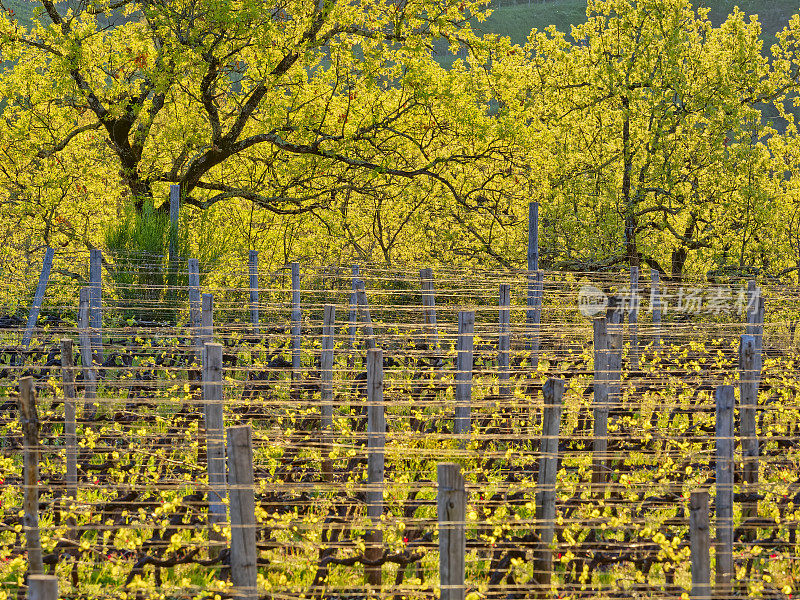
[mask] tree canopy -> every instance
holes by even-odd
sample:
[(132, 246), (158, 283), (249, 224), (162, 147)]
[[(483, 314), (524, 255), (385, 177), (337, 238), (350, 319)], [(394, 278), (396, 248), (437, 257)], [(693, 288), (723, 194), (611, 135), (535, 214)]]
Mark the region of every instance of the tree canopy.
[[(169, 184), (180, 184), (187, 221), (197, 244), (214, 236), (238, 251), (267, 248), (272, 264), (304, 257), (325, 263), (347, 260), (468, 262), (509, 267), (523, 265), (527, 202), (537, 200), (542, 206), (543, 265), (555, 268), (611, 268), (621, 264), (649, 265), (675, 277), (749, 265), (774, 274), (788, 273), (800, 264), (796, 181), (800, 153), (794, 113), (800, 81), (800, 17), (794, 16), (771, 49), (763, 48), (758, 21), (735, 11), (717, 28), (687, 0), (590, 0), (586, 22), (567, 32), (533, 31), (523, 47), (495, 35), (476, 36), (472, 26), (487, 14), (480, 0), (320, 0), (316, 2), (245, 0), (121, 0), (56, 4), (42, 0), (40, 16), (27, 28), (7, 12), (0, 20), (4, 69), (0, 78), (0, 95), (5, 98), (0, 134), (0, 178), (5, 191), (3, 225), (18, 247), (102, 245), (102, 227), (133, 209), (163, 205)], [(444, 48), (460, 56), (446, 69), (433, 56)]]
[(343, 2), (285, 2), (196, 0), (191, 2), (137, 1), (78, 3), (63, 12), (49, 1), (42, 2), (43, 15), (29, 31), (7, 16), (1, 21), (4, 56), (12, 62), (1, 82), (7, 102), (4, 116), (5, 182), (14, 198), (27, 200), (71, 187), (79, 193), (112, 196), (140, 207), (149, 199), (165, 196), (167, 184), (180, 184), (184, 203), (203, 209), (230, 199), (244, 199), (277, 214), (295, 214), (330, 205), (338, 194), (356, 193), (372, 196), (398, 181), (425, 177), (463, 201), (475, 192), (450, 176), (451, 167), (500, 156), (504, 148), (494, 144), (484, 107), (467, 79), (441, 69), (430, 55), (435, 40), (445, 40), (454, 47), (480, 47), (480, 40), (472, 34), (467, 16), (481, 15), (479, 4), (473, 1)]

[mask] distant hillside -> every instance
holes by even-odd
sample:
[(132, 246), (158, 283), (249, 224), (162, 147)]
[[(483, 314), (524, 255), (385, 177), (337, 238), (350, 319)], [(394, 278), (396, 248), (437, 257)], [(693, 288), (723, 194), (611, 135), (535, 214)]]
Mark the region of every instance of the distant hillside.
[[(476, 24), (476, 29), (483, 33), (494, 33), (509, 37), (515, 43), (523, 44), (532, 28), (540, 30), (554, 24), (558, 30), (568, 33), (571, 25), (585, 21), (586, 0), (551, 0), (531, 2), (508, 0), (493, 0), (494, 12), (485, 23)], [(697, 4), (710, 8), (710, 18), (715, 25), (721, 23), (736, 5), (748, 15), (757, 14), (763, 28), (763, 35), (767, 48), (774, 42), (776, 33), (784, 27), (792, 15), (800, 10), (800, 0), (696, 0)], [(28, 27), (33, 17), (34, 9), (41, 6), (39, 2), (31, 0), (5, 0), (6, 5), (13, 9), (19, 21)], [(442, 55), (442, 62), (448, 62), (453, 59)]]
[(4, 0), (4, 5), (14, 11), (15, 16), (19, 22), (27, 27), (30, 25), (33, 15), (35, 7), (41, 7), (40, 3), (29, 0)]
[[(476, 25), (479, 31), (486, 33), (494, 33), (510, 37), (513, 43), (523, 44), (532, 28), (542, 30), (552, 24), (560, 31), (569, 33), (571, 25), (585, 22), (586, 0), (552, 0), (530, 4), (523, 1), (512, 5), (506, 0), (494, 0), (495, 10), (486, 22)], [(710, 9), (709, 17), (714, 25), (719, 25), (737, 6), (748, 15), (757, 15), (762, 25), (764, 42), (768, 48), (775, 40), (775, 34), (785, 26), (791, 16), (800, 10), (800, 1), (792, 0), (697, 0), (696, 4)]]
[(697, 3), (711, 9), (709, 16), (712, 22), (716, 25), (720, 24), (737, 6), (748, 15), (757, 15), (762, 26), (764, 39), (771, 44), (775, 38), (775, 34), (784, 28), (792, 15), (800, 12), (800, 1), (796, 0), (740, 0), (736, 1), (726, 0), (701, 0)]
[(485, 22), (476, 24), (475, 29), (482, 33), (493, 33), (509, 37), (513, 43), (524, 44), (529, 34), (532, 29), (542, 30), (551, 25), (555, 25), (559, 31), (569, 33), (571, 25), (584, 22), (586, 18), (586, 0), (551, 0), (544, 2), (532, 3), (508, 4), (503, 0), (502, 6), (494, 3), (493, 13)]

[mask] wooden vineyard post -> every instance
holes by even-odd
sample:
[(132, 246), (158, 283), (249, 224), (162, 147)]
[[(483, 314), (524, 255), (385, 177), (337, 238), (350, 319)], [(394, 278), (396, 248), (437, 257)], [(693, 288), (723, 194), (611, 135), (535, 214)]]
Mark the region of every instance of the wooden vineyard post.
[(499, 382), (498, 393), (501, 399), (511, 397), (510, 374), (510, 284), (501, 284), (499, 290), (499, 328), (498, 351), (498, 376)]
[(607, 474), (606, 463), (607, 456), (609, 403), (608, 394), (608, 349), (607, 316), (593, 318), (594, 362), (593, 400), (593, 471), (592, 478), (593, 496), (602, 497)]
[(58, 600), (59, 587), (58, 586), (58, 577), (53, 575), (47, 575), (37, 574), (31, 575), (28, 579), (28, 600)]
[(433, 271), (431, 268), (425, 268), (420, 270), (420, 274), (422, 293), (422, 300), (424, 311), (425, 332), (427, 340), (427, 344), (428, 350), (432, 353), (436, 353), (439, 345), (435, 301)]
[[(196, 344), (197, 360), (201, 370), (200, 379), (204, 378), (202, 371), (205, 360), (205, 344), (213, 342), (214, 302), (214, 295), (209, 293), (203, 293), (200, 297), (200, 309), (199, 322), (200, 326), (197, 332)], [(198, 459), (202, 454), (202, 449), (198, 448)], [(203, 392), (201, 388), (201, 397)]]
[(38, 492), (39, 470), (39, 422), (34, 389), (33, 377), (24, 377), (19, 380), (19, 401), (20, 421), (22, 429), (24, 455), (23, 459), (24, 469), (24, 478), (23, 521), (26, 538), (26, 550), (28, 555), (29, 575), (44, 574), (43, 558), (40, 537), (38, 512), (39, 504)]
[(231, 536), (231, 577), (233, 585), (233, 597), (237, 600), (256, 600), (258, 596), (257, 591), (257, 554), (253, 455), (251, 426), (247, 425), (228, 428), (227, 436), (228, 467), (230, 479), (230, 514)]
[[(473, 372), (473, 340), (475, 315), (474, 311), (460, 311), (458, 315), (458, 328), (455, 385), (455, 409), (454, 432), (457, 436), (464, 436), (470, 433), (471, 392)], [(463, 444), (467, 444), (464, 439)]]
[(609, 301), (606, 324), (607, 342), (607, 379), (606, 377), (608, 401), (611, 406), (619, 406), (621, 402), (621, 379), (623, 336), (623, 310), (621, 298), (617, 296), (610, 296)]
[(465, 600), (465, 570), (466, 536), (465, 526), (466, 508), (466, 496), (464, 480), (459, 465), (451, 463), (439, 463), (437, 467), (438, 490), (437, 495), (437, 511), (439, 527), (440, 575), (441, 600)]
[(22, 345), (25, 350), (29, 347), (38, 318), (43, 301), (52, 266), (54, 252), (53, 248), (48, 247), (45, 253), (41, 272), (33, 302), (30, 309), (26, 328), (23, 335)]
[(358, 312), (357, 287), (357, 283), (359, 275), (359, 267), (356, 263), (351, 266), (352, 275), (351, 278), (351, 291), (349, 299), (349, 330), (348, 351), (349, 349), (348, 364), (352, 369), (354, 363), (356, 340), (356, 335)]
[[(61, 360), (64, 400), (64, 441), (66, 456), (66, 504), (68, 509), (70, 501), (74, 502), (77, 498), (77, 448), (76, 413), (76, 396), (73, 357), (73, 341), (68, 338), (60, 339)], [(74, 539), (74, 530), (68, 534)], [(70, 524), (74, 526), (74, 522)]]
[[(756, 341), (753, 335), (742, 335), (740, 339), (739, 358), (740, 380), (740, 397), (739, 414), (743, 467), (743, 481), (749, 494), (756, 494), (758, 485), (759, 457), (759, 444), (757, 435), (756, 422), (757, 397), (759, 384)], [(743, 505), (742, 514), (743, 521), (757, 517), (757, 501), (747, 502)], [(744, 531), (746, 541), (754, 538), (754, 531)]]
[(543, 298), (543, 287), (544, 271), (537, 270), (535, 280), (535, 296), (534, 319), (534, 329), (532, 335), (532, 349), (535, 359), (535, 364), (538, 365), (539, 357), (541, 330), (541, 318)]
[(528, 268), (528, 272), (534, 272), (539, 270), (539, 250), (538, 237), (539, 215), (539, 202), (529, 202), (529, 218), (528, 241), (528, 248), (527, 252)]
[(301, 317), (302, 319), (300, 304), (300, 282), (299, 263), (293, 261), (290, 265), (291, 269), (291, 283), (292, 287), (291, 300), (291, 328), (292, 350), (292, 378), (293, 382), (298, 383), (301, 378), (301, 368), (302, 364), (301, 355)]
[[(746, 310), (747, 321), (746, 334), (752, 338), (752, 353), (748, 347), (746, 360), (750, 372), (746, 378), (746, 385), (740, 389), (740, 396), (745, 392), (748, 396), (748, 401), (741, 400), (740, 423), (742, 440), (743, 464), (743, 480), (748, 486), (748, 492), (757, 493), (759, 462), (759, 446), (755, 424), (758, 405), (758, 392), (762, 375), (762, 357), (764, 312), (764, 299), (761, 289), (753, 279), (748, 284), (748, 302)], [(756, 518), (758, 514), (758, 501), (743, 504), (743, 520)], [(744, 540), (754, 539), (756, 531), (745, 531)], [(740, 351), (740, 379), (745, 369)]]
[(536, 596), (543, 598), (549, 597), (552, 572), (552, 552), (551, 545), (554, 537), (556, 513), (556, 485), (558, 466), (558, 449), (564, 387), (564, 380), (551, 378), (547, 380), (543, 388), (544, 407), (543, 412), (543, 427), (536, 497), (536, 517), (539, 545), (535, 553), (533, 578), (537, 585)]
[(202, 315), (202, 302), (200, 288), (199, 259), (188, 259), (187, 263), (188, 267), (188, 288), (189, 310), (189, 323), (195, 362), (199, 366), (202, 362), (202, 348), (201, 337)]
[(250, 313), (252, 327), (254, 335), (258, 335), (260, 331), (259, 318), (259, 294), (258, 271), (258, 251), (250, 249), (248, 262), (249, 276)]
[(324, 310), (322, 338), (322, 348), (320, 360), (320, 402), (322, 433), (323, 437), (322, 452), (322, 466), (323, 478), (327, 481), (332, 481), (332, 464), (329, 457), (331, 450), (331, 438), (333, 430), (333, 373), (334, 353), (335, 305), (325, 305)]
[(528, 328), (527, 343), (529, 349), (531, 353), (531, 368), (537, 368), (539, 360), (541, 317), (541, 310), (543, 294), (543, 271), (537, 271), (528, 275), (528, 303), (529, 307), (527, 317)]
[(748, 303), (746, 309), (746, 316), (747, 324), (745, 333), (754, 337), (755, 346), (754, 354), (755, 358), (756, 386), (760, 381), (761, 376), (762, 360), (763, 330), (764, 316), (764, 299), (760, 289), (754, 280), (748, 281)]
[(719, 597), (726, 598), (730, 596), (733, 573), (733, 563), (732, 550), (733, 544), (734, 440), (733, 424), (734, 420), (734, 388), (730, 385), (723, 385), (716, 388), (716, 496), (715, 503), (717, 524), (716, 557), (716, 592)]
[(92, 349), (90, 329), (90, 309), (91, 293), (89, 288), (82, 288), (80, 292), (78, 318), (77, 323), (84, 384), (84, 406), (83, 415), (84, 419), (90, 420), (95, 418), (98, 407), (96, 402), (97, 386), (97, 372), (95, 367)]
[(215, 528), (225, 522), (225, 488), (226, 484), (225, 461), (225, 447), (223, 411), (222, 362), (223, 348), (221, 344), (205, 343), (203, 353), (203, 371), (202, 386), (205, 421), (205, 427), (209, 489), (208, 493), (210, 540), (217, 542), (223, 540)]
[(179, 231), (179, 221), (181, 205), (181, 188), (179, 184), (171, 184), (168, 198), (169, 208), (168, 252), (167, 259), (166, 275), (165, 279), (166, 287), (165, 302), (176, 317), (178, 312), (173, 310), (177, 308), (177, 283), (178, 279), (179, 259), (178, 237)]
[(710, 572), (710, 534), (709, 511), (709, 491), (693, 491), (690, 496), (690, 531), (692, 590), (690, 595), (697, 600), (711, 600)]
[(364, 322), (366, 334), (366, 341), (367, 349), (370, 350), (376, 348), (375, 336), (365, 289), (365, 284), (363, 280), (360, 279), (355, 282), (356, 287), (357, 305), (362, 314), (362, 321)]
[(651, 299), (650, 304), (652, 313), (653, 343), (654, 347), (660, 347), (662, 343), (661, 338), (661, 310), (660, 287), (660, 277), (659, 272), (655, 269), (651, 269)]
[(213, 342), (213, 324), (214, 302), (214, 295), (209, 293), (203, 293), (201, 303), (201, 324), (199, 332), (199, 342), (202, 358), (202, 349), (205, 344)]
[[(379, 560), (382, 554), (383, 534), (380, 525), (380, 518), (383, 512), (384, 453), (386, 428), (385, 421), (385, 408), (383, 400), (384, 377), (383, 370), (383, 351), (378, 347), (367, 352), (367, 391), (368, 437), (367, 441), (368, 455), (368, 476), (367, 509), (372, 529), (368, 536), (365, 557), (371, 561)], [(367, 583), (371, 586), (379, 587), (382, 583), (382, 570), (380, 565), (367, 565), (365, 569)]]
[(173, 281), (173, 277), (172, 273), (176, 273), (175, 265), (177, 261), (177, 243), (181, 197), (180, 184), (171, 184), (169, 196), (170, 226), (168, 252), (168, 267), (170, 271), (170, 276), (167, 281)]
[(95, 357), (98, 364), (103, 364), (102, 335), (102, 252), (98, 249), (92, 249), (90, 252), (90, 318), (92, 333), (92, 345)]
[(639, 366), (638, 322), (639, 298), (639, 268), (633, 265), (630, 269), (630, 299), (629, 304), (628, 317), (630, 336), (630, 351), (629, 358), (631, 369), (638, 370)]
[(543, 280), (543, 274), (539, 269), (538, 226), (538, 219), (539, 206), (538, 202), (530, 202), (529, 207), (528, 253), (527, 306), (526, 320), (528, 328), (527, 335), (527, 346), (531, 354), (531, 367), (535, 368), (538, 364), (538, 357), (540, 341), (540, 332)]

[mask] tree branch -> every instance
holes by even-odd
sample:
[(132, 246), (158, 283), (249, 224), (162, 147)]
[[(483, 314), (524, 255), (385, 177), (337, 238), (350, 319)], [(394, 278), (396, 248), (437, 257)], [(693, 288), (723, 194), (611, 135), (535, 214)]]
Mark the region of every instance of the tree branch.
[(88, 131), (98, 129), (103, 126), (99, 121), (94, 123), (79, 127), (70, 132), (66, 137), (50, 149), (41, 149), (38, 151), (36, 156), (41, 159), (48, 157), (62, 150), (77, 136)]

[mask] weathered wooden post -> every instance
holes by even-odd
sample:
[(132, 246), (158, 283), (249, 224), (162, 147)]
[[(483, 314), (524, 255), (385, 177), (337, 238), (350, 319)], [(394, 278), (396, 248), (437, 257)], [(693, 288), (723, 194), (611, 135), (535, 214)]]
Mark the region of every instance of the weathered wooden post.
[(97, 383), (98, 378), (93, 356), (90, 329), (90, 310), (91, 292), (89, 288), (82, 288), (80, 292), (77, 325), (79, 336), (79, 344), (84, 384), (84, 404), (83, 415), (85, 419), (90, 420), (95, 418), (98, 408), (96, 401)]
[(592, 478), (593, 496), (602, 497), (605, 491), (605, 486), (607, 471), (606, 465), (607, 457), (609, 401), (608, 392), (608, 359), (609, 355), (608, 348), (607, 316), (601, 316), (593, 318), (593, 341), (594, 363), (593, 398), (593, 471)]
[(356, 288), (357, 304), (362, 315), (366, 337), (366, 341), (367, 349), (370, 350), (376, 348), (376, 341), (367, 298), (365, 288), (365, 284), (363, 280), (360, 279), (355, 282)]
[(90, 252), (90, 319), (92, 331), (92, 345), (98, 365), (103, 363), (102, 334), (102, 252), (98, 249), (92, 249)]
[(529, 202), (529, 218), (528, 241), (528, 272), (534, 272), (539, 270), (539, 252), (538, 237), (539, 215), (539, 202)]
[(556, 514), (556, 485), (558, 466), (558, 449), (564, 387), (564, 380), (550, 378), (543, 387), (544, 408), (543, 413), (543, 426), (536, 497), (536, 518), (539, 543), (534, 559), (534, 573), (533, 577), (537, 587), (536, 592), (537, 597), (545, 598), (550, 596), (550, 590), (552, 571), (552, 552), (551, 545), (554, 537)]
[[(66, 454), (66, 486), (65, 495), (68, 507), (70, 500), (74, 502), (77, 498), (77, 443), (76, 420), (76, 396), (73, 357), (73, 341), (69, 338), (60, 339), (62, 377), (63, 383), (65, 421), (64, 422), (64, 442)], [(74, 539), (74, 530), (68, 534)]]
[(300, 304), (300, 280), (299, 263), (293, 261), (290, 265), (291, 271), (291, 283), (292, 287), (291, 302), (291, 327), (292, 349), (292, 380), (296, 382), (300, 382), (302, 365), (301, 352), (301, 322), (302, 318)]
[(501, 284), (499, 291), (499, 328), (498, 351), (498, 378), (499, 382), (498, 393), (501, 398), (511, 397), (510, 373), (510, 284)]
[(460, 311), (458, 317), (458, 328), (455, 385), (455, 410), (454, 433), (460, 437), (470, 433), (471, 428), (470, 420), (471, 404), (471, 391), (473, 372), (473, 342), (475, 311)]
[(19, 380), (19, 402), (20, 420), (23, 437), (24, 494), (23, 505), (23, 522), (26, 538), (26, 549), (28, 557), (29, 575), (44, 574), (43, 558), (40, 537), (38, 509), (39, 509), (38, 487), (39, 475), (39, 422), (34, 389), (34, 382), (32, 377), (24, 377)]
[(753, 336), (755, 345), (754, 353), (756, 376), (756, 383), (760, 382), (761, 375), (762, 361), (763, 332), (764, 316), (764, 300), (761, 289), (757, 286), (755, 280), (748, 281), (748, 303), (746, 309), (746, 316), (747, 324), (745, 334)]
[(209, 487), (208, 495), (210, 540), (218, 542), (223, 539), (215, 529), (225, 522), (225, 507), (224, 502), (226, 495), (225, 446), (223, 409), (222, 362), (223, 348), (221, 344), (213, 343), (205, 343), (203, 350), (203, 372), (202, 387), (205, 422), (206, 449)]
[(227, 436), (228, 465), (230, 485), (231, 563), (231, 578), (233, 585), (233, 595), (236, 600), (254, 600), (258, 599), (257, 588), (257, 554), (252, 436), (251, 427), (247, 425), (228, 428)]
[(628, 311), (628, 318), (630, 334), (630, 356), (629, 358), (631, 369), (636, 370), (639, 368), (638, 318), (639, 304), (639, 270), (637, 266), (630, 267), (630, 302)]
[(189, 307), (189, 323), (195, 361), (198, 366), (202, 363), (202, 348), (201, 337), (202, 315), (202, 304), (200, 286), (199, 259), (188, 259), (188, 285)]
[(172, 184), (170, 188), (168, 201), (169, 205), (168, 257), (165, 281), (167, 287), (166, 292), (165, 300), (169, 307), (168, 312), (174, 312), (176, 319), (178, 311), (176, 310), (177, 296), (177, 288), (179, 265), (179, 254), (178, 242), (180, 209), (181, 207), (181, 189), (179, 184)]
[(177, 259), (177, 237), (179, 224), (180, 206), (181, 196), (179, 184), (172, 184), (170, 187), (169, 199), (170, 221), (170, 230), (169, 237), (168, 258), (169, 268), (171, 273), (175, 273), (175, 266)]
[[(743, 475), (742, 479), (749, 494), (757, 494), (759, 463), (759, 444), (757, 435), (756, 420), (757, 401), (759, 381), (756, 341), (753, 335), (742, 335), (740, 339), (739, 358), (740, 380), (740, 397), (739, 414), (743, 469)], [(742, 518), (746, 520), (757, 516), (757, 501), (744, 503)], [(745, 536), (748, 540), (753, 538), (753, 532), (746, 531)]]
[(43, 301), (52, 266), (54, 252), (53, 248), (47, 247), (45, 253), (41, 272), (33, 302), (30, 309), (26, 328), (23, 335), (22, 344), (23, 348), (27, 349), (29, 347), (38, 318)]
[(58, 577), (53, 575), (47, 575), (38, 574), (34, 575), (30, 575), (28, 579), (28, 600), (58, 600)]
[(717, 386), (716, 393), (716, 494), (715, 504), (717, 524), (716, 557), (716, 578), (717, 594), (725, 598), (730, 597), (733, 572), (733, 560), (732, 556), (733, 538), (734, 454), (734, 389), (732, 385)]
[(352, 368), (354, 364), (356, 341), (356, 334), (358, 315), (357, 284), (359, 276), (359, 266), (356, 264), (352, 264), (351, 267), (352, 274), (351, 279), (351, 292), (349, 298), (349, 335), (348, 348), (349, 352), (348, 361), (348, 365)]
[(199, 337), (198, 341), (200, 345), (201, 355), (202, 357), (202, 349), (205, 344), (213, 342), (213, 324), (214, 302), (214, 295), (209, 293), (203, 293), (201, 301), (201, 313)]
[(533, 307), (529, 310), (528, 329), (528, 344), (531, 354), (531, 364), (532, 368), (538, 367), (541, 333), (541, 317), (543, 294), (543, 271), (537, 271), (529, 276), (529, 304)]
[(526, 319), (528, 328), (527, 337), (527, 346), (531, 354), (531, 366), (536, 367), (538, 363), (543, 283), (543, 274), (539, 269), (538, 226), (538, 219), (539, 206), (538, 202), (530, 202), (529, 207), (528, 253), (527, 298), (527, 308)]
[(440, 576), (440, 600), (465, 600), (465, 570), (466, 536), (465, 526), (466, 508), (466, 496), (464, 479), (460, 471), (460, 466), (452, 463), (439, 463), (437, 467), (438, 490), (437, 495), (437, 510), (439, 526)]
[(709, 511), (709, 491), (693, 491), (690, 496), (690, 532), (692, 589), (691, 596), (698, 600), (711, 600), (710, 567), (710, 534)]
[(661, 338), (661, 313), (660, 280), (659, 272), (655, 269), (651, 269), (651, 304), (654, 347), (660, 347), (662, 343)]
[[(64, 400), (64, 432), (66, 484), (63, 506), (63, 510), (68, 514), (66, 521), (67, 529), (65, 537), (70, 540), (75, 541), (79, 539), (76, 522), (70, 508), (77, 500), (78, 481), (77, 464), (78, 453), (77, 436), (77, 413), (75, 375), (73, 351), (73, 340), (69, 338), (60, 339), (62, 373)], [(78, 575), (77, 548), (72, 548), (69, 553), (76, 558), (72, 564), (72, 582), (78, 582)]]
[(608, 303), (606, 328), (607, 338), (607, 391), (609, 403), (613, 406), (618, 406), (621, 402), (621, 376), (623, 341), (623, 312), (622, 299), (618, 296), (611, 296)]
[(434, 289), (433, 269), (429, 268), (420, 269), (420, 274), (422, 293), (422, 300), (424, 311), (425, 331), (429, 351), (436, 352), (439, 344), (438, 336)]
[(259, 318), (259, 293), (258, 270), (258, 251), (254, 250), (250, 250), (248, 263), (249, 273), (249, 283), (250, 305), (251, 322), (254, 335), (258, 335), (260, 331)]
[(320, 379), (321, 423), (323, 431), (322, 458), (322, 466), (323, 476), (326, 481), (332, 481), (332, 465), (329, 455), (331, 451), (331, 439), (333, 428), (333, 403), (334, 399), (333, 390), (334, 337), (335, 329), (335, 305), (325, 305), (324, 309), (322, 339), (322, 349), (320, 359)]
[[(382, 556), (383, 533), (380, 527), (380, 519), (383, 512), (384, 458), (385, 434), (386, 430), (385, 419), (385, 408), (383, 400), (384, 375), (383, 370), (383, 351), (378, 347), (367, 352), (367, 391), (368, 437), (367, 441), (368, 457), (368, 481), (367, 504), (368, 516), (371, 521), (372, 530), (368, 536), (368, 547), (364, 557), (375, 562)], [(368, 565), (365, 570), (368, 584), (377, 587), (381, 586), (382, 580), (381, 576), (382, 570), (380, 565)]]

